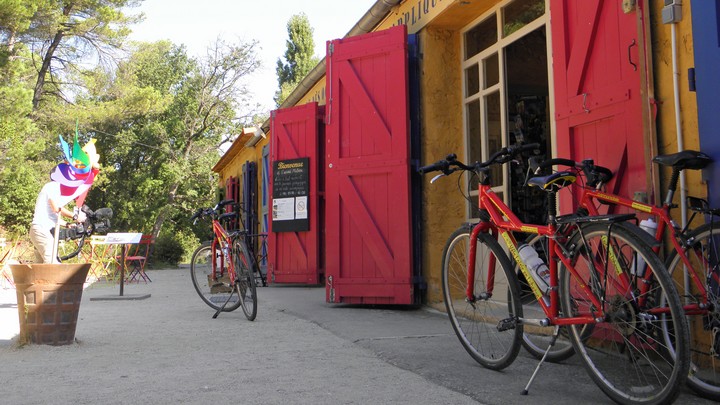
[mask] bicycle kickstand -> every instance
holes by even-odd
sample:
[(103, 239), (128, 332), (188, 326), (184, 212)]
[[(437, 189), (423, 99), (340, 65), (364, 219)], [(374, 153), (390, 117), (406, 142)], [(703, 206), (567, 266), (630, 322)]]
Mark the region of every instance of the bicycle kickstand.
[(558, 325), (556, 325), (550, 342), (546, 350), (535, 369), (531, 377), (521, 395), (528, 395), (529, 389), (535, 378), (541, 366), (545, 360), (549, 352), (556, 342), (560, 330)]
[(229, 302), (233, 297), (238, 288), (238, 283), (234, 283), (232, 290), (228, 297), (228, 298), (223, 304), (215, 313), (211, 318), (216, 319), (218, 316), (224, 309)]

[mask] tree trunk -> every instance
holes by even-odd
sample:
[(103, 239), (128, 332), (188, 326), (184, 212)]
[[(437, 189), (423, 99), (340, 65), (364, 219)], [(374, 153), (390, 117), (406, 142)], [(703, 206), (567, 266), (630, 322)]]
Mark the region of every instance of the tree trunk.
[[(177, 194), (180, 184), (179, 180), (171, 185), (168, 191), (167, 205), (161, 209), (157, 217), (152, 230), (153, 237), (157, 238), (165, 220), (166, 220), (168, 213), (172, 208), (176, 200)], [(182, 157), (182, 161), (188, 161), (194, 138), (191, 136), (184, 147)]]
[(54, 54), (64, 35), (64, 31), (59, 30), (55, 35), (46, 53), (43, 58), (43, 62), (39, 71), (37, 81), (35, 86), (33, 98), (32, 102), (33, 106), (33, 110), (37, 110), (44, 91), (44, 87), (46, 75), (49, 73), (51, 62), (54, 56)]
[(14, 55), (14, 49), (16, 41), (16, 32), (13, 30), (9, 35), (7, 42), (8, 57), (11, 61), (12, 60), (16, 58), (16, 55)]
[(177, 182), (172, 184), (169, 191), (167, 201), (167, 205), (161, 209), (157, 217), (152, 229), (152, 234), (157, 240), (157, 238), (165, 220), (166, 220), (168, 213), (171, 209), (175, 202), (176, 198), (176, 193), (181, 183)]

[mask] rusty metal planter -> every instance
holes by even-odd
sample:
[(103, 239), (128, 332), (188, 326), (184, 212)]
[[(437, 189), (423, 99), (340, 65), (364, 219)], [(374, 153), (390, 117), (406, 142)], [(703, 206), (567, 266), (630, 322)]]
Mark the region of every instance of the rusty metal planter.
[(78, 264), (10, 264), (16, 288), (20, 329), (19, 342), (23, 344), (30, 343), (56, 345), (66, 345), (74, 342), (79, 309), (85, 280), (91, 265), (89, 262)]

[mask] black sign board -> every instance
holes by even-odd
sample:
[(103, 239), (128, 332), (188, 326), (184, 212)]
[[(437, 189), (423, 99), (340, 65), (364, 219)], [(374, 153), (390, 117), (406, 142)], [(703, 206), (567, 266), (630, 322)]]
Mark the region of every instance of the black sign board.
[(294, 159), (277, 161), (273, 163), (273, 175), (272, 232), (288, 232), (309, 231), (309, 158)]

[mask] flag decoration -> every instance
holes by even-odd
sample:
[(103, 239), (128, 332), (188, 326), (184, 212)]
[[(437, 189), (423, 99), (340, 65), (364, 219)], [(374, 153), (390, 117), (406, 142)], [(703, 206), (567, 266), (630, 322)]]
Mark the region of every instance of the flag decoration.
[(51, 174), (51, 180), (60, 183), (61, 193), (61, 197), (59, 203), (62, 207), (75, 198), (77, 207), (81, 207), (89, 190), (93, 183), (96, 175), (99, 171), (99, 158), (95, 146), (95, 139), (91, 139), (81, 148), (78, 139), (78, 131), (76, 127), (73, 145), (71, 150), (67, 142), (60, 136), (60, 145), (64, 155), (65, 161), (57, 165)]

